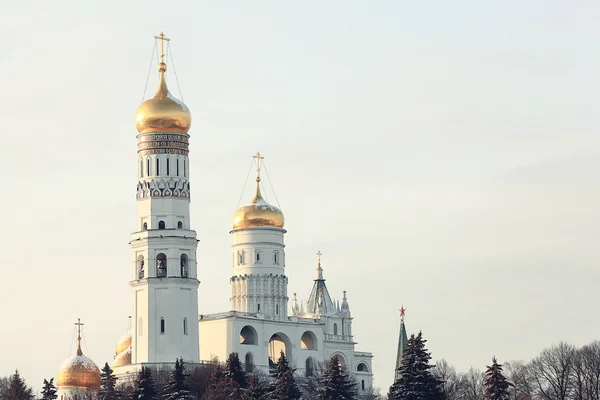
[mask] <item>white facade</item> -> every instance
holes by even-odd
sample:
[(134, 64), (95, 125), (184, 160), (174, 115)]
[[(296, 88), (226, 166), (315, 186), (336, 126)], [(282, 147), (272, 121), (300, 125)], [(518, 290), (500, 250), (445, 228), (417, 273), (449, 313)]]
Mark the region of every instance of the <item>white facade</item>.
[[(248, 372), (258, 368), (266, 372), (276, 364), (282, 350), (288, 359), (291, 367), (296, 369), (299, 375), (312, 375), (317, 368), (324, 368), (332, 357), (338, 357), (342, 363), (357, 378), (359, 392), (372, 388), (372, 353), (355, 351), (355, 343), (352, 334), (352, 321), (345, 291), (342, 306), (335, 305), (328, 293), (319, 260), (317, 275), (307, 305), (308, 309), (305, 313), (298, 305), (295, 296), (291, 315), (288, 314), (287, 278), (285, 274), (285, 251), (284, 236), (286, 232), (282, 227), (270, 226), (266, 216), (267, 226), (255, 226), (235, 228), (231, 231), (232, 243), (231, 311), (217, 314), (199, 316), (200, 360), (226, 359), (230, 353), (237, 352)], [(257, 188), (254, 204), (261, 204), (260, 192)], [(253, 214), (255, 221), (262, 220)]]
[(160, 62), (160, 86), (155, 96), (142, 104), (137, 112), (138, 166), (136, 231), (131, 235), (131, 261), (132, 319), (130, 332), (117, 347), (113, 368), (117, 377), (135, 373), (144, 365), (160, 367), (173, 364), (178, 357), (189, 364), (227, 358), (230, 353), (237, 352), (249, 371), (258, 368), (266, 370), (274, 366), (282, 350), (298, 373), (311, 375), (335, 356), (355, 375), (361, 391), (372, 388), (372, 353), (356, 352), (352, 332), (352, 320), (345, 292), (342, 306), (334, 304), (327, 290), (319, 260), (318, 272), (304, 313), (295, 302), (290, 316), (288, 312), (288, 279), (285, 273), (284, 217), (281, 211), (265, 202), (260, 193), (260, 154), (255, 155), (258, 161), (257, 189), (252, 203), (239, 209), (234, 217), (232, 237), (231, 311), (219, 314), (198, 316), (197, 242), (195, 230), (191, 230), (188, 146), (191, 117), (188, 109), (169, 94), (164, 78), (166, 65)]
[(233, 245), (233, 276), (231, 280), (231, 309), (239, 312), (260, 313), (272, 320), (287, 320), (287, 302), (288, 304), (287, 288), (288, 280), (284, 274), (285, 256), (283, 236), (286, 230), (276, 227), (258, 227), (250, 229), (239, 229), (232, 231)]
[[(139, 231), (132, 233), (132, 279), (130, 283), (132, 290), (132, 337), (131, 364), (173, 362), (180, 357), (189, 362), (199, 362), (199, 356), (197, 327), (195, 322), (198, 314), (197, 246), (196, 233), (190, 229), (190, 192), (187, 155), (156, 154), (151, 156), (139, 155), (140, 166), (137, 197)], [(160, 139), (160, 136), (181, 140), (182, 134), (139, 134), (138, 139), (141, 144)]]
[(197, 246), (196, 232), (190, 228), (190, 192), (188, 149), (189, 137), (187, 130), (181, 131), (184, 125), (189, 129), (190, 120), (189, 109), (169, 95), (164, 78), (165, 65), (161, 63), (159, 68), (161, 79), (157, 94), (138, 109), (137, 121), (147, 121), (138, 126), (138, 166), (136, 231), (131, 235), (132, 256), (131, 260), (132, 318), (129, 347), (115, 356), (114, 370), (117, 375), (137, 371), (142, 364), (152, 365), (173, 364), (179, 357), (190, 363), (199, 363), (198, 312)]

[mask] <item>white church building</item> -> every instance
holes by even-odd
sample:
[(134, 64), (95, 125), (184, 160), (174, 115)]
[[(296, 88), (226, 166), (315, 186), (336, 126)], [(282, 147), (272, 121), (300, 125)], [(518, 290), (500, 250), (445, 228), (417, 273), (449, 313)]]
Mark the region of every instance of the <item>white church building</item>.
[(248, 372), (259, 368), (266, 372), (275, 365), (281, 350), (285, 353), (291, 365), (300, 374), (312, 375), (317, 367), (336, 357), (357, 378), (359, 391), (365, 391), (372, 387), (372, 353), (356, 350), (352, 327), (352, 316), (345, 291), (341, 305), (332, 301), (326, 286), (319, 251), (314, 283), (305, 307), (299, 304), (295, 293), (290, 306), (288, 292), (288, 278), (285, 273), (286, 266), (284, 216), (282, 211), (264, 201), (260, 189), (261, 155), (257, 154), (256, 192), (250, 203), (236, 210), (231, 227), (232, 245), (231, 307), (229, 311), (216, 314), (200, 314), (198, 306), (198, 281), (197, 235), (190, 220), (190, 204), (191, 198), (188, 150), (192, 115), (186, 105), (171, 95), (167, 87), (165, 75), (166, 69), (163, 44), (168, 40), (163, 34), (157, 37), (163, 49), (159, 66), (159, 86), (153, 97), (142, 103), (136, 114), (137, 140), (137, 225), (131, 236), (131, 331), (118, 342), (113, 367), (116, 375), (122, 377), (136, 372), (143, 366), (170, 366), (180, 356), (188, 363), (210, 362), (215, 356), (223, 362), (231, 352), (237, 352)]

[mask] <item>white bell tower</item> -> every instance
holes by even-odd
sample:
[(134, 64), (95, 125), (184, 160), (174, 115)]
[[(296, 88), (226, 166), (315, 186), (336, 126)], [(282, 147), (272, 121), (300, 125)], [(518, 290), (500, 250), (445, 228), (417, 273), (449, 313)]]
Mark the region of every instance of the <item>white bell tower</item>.
[(188, 131), (191, 125), (191, 115), (187, 106), (169, 93), (165, 78), (166, 70), (164, 44), (170, 40), (161, 33), (156, 39), (161, 41), (161, 61), (159, 65), (159, 86), (154, 96), (143, 103), (135, 114), (138, 134), (137, 230), (131, 236), (132, 258), (132, 325), (131, 364), (173, 362), (180, 357), (189, 362), (199, 362), (198, 309), (197, 251), (196, 232), (190, 228), (190, 192), (188, 150), (189, 136)]
[(288, 308), (288, 298), (287, 291), (288, 279), (285, 275), (284, 227), (284, 216), (280, 209), (269, 204), (263, 199), (260, 188), (261, 161), (264, 157), (257, 153), (254, 157), (257, 161), (256, 191), (251, 203), (238, 209), (233, 218), (232, 243), (233, 257), (233, 276), (231, 280), (231, 310), (253, 314), (261, 314), (267, 319), (282, 321), (287, 320)]

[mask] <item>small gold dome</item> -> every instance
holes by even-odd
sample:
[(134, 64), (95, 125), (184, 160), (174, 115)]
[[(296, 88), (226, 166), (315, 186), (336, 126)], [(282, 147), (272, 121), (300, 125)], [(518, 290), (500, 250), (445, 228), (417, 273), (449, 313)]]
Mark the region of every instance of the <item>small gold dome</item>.
[(112, 368), (124, 365), (131, 364), (131, 347), (129, 347), (124, 350), (115, 356), (114, 363), (113, 361)]
[(160, 82), (159, 86), (153, 98), (146, 100), (138, 109), (136, 113), (136, 126), (139, 133), (163, 132), (182, 133), (187, 134), (191, 126), (191, 114), (187, 106), (182, 102), (171, 95), (167, 87), (165, 78), (166, 64), (162, 62), (159, 65)]
[(279, 228), (284, 228), (284, 216), (281, 210), (267, 203), (262, 197), (260, 190), (260, 176), (257, 180), (256, 192), (250, 204), (242, 207), (237, 210), (233, 217), (233, 229), (271, 226)]
[(76, 354), (63, 362), (59, 368), (56, 379), (56, 385), (59, 389), (61, 387), (90, 388), (99, 388), (101, 379), (100, 371), (96, 364), (89, 358), (82, 354), (80, 346), (79, 346)]
[(118, 355), (131, 346), (132, 340), (131, 332), (128, 332), (127, 334), (120, 339), (115, 349), (115, 353)]

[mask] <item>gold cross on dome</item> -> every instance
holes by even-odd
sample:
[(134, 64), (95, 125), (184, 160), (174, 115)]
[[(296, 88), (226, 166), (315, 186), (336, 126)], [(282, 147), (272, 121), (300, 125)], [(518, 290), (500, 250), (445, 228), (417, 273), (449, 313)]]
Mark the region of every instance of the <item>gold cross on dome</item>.
[(321, 258), (322, 252), (321, 254), (320, 249), (316, 254), (318, 257), (318, 266), (320, 267), (321, 262)]
[(261, 164), (261, 160), (262, 160), (265, 158), (258, 152), (252, 157), (256, 159), (257, 159), (257, 178), (260, 179)]
[(78, 339), (80, 339), (81, 328), (84, 324), (80, 322), (80, 318), (79, 317), (77, 323), (74, 324), (78, 327)]
[(164, 32), (163, 34), (162, 30), (159, 36), (154, 36), (155, 39), (161, 40), (161, 62), (165, 63), (164, 62), (165, 53), (164, 50), (164, 42), (167, 41), (167, 42), (171, 40), (170, 38), (165, 37)]
[(80, 322), (80, 318), (78, 318), (78, 322), (74, 324), (77, 326), (78, 330), (78, 339), (77, 337), (78, 342), (77, 355), (82, 355), (81, 346), (81, 326), (85, 325), (84, 324)]
[(406, 308), (402, 307), (404, 306), (402, 304), (400, 311), (399, 309), (400, 313), (400, 315), (403, 322), (404, 320)]

